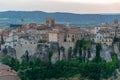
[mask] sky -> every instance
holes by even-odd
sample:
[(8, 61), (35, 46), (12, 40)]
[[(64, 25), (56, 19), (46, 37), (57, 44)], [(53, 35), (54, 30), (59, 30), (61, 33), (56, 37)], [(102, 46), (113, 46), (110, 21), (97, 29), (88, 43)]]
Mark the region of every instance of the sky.
[(9, 11), (7, 10), (12, 11), (38, 11), (53, 12), (68, 12), (72, 13), (87, 14), (105, 13), (120, 13), (120, 0), (0, 0), (0, 11)]

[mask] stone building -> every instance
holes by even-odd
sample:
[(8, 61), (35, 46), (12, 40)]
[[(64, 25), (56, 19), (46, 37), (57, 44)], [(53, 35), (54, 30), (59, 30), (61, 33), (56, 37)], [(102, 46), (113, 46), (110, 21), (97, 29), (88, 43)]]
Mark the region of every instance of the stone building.
[(96, 43), (100, 43), (104, 44), (111, 45), (115, 36), (115, 31), (111, 29), (105, 28), (106, 29), (102, 29), (98, 31), (94, 39)]
[(49, 27), (54, 27), (55, 23), (55, 20), (51, 18), (47, 18), (46, 20), (45, 18), (45, 25)]
[(35, 35), (34, 37), (30, 36), (31, 37), (27, 36), (29, 37), (26, 36), (24, 37), (20, 37), (19, 40), (15, 46), (15, 49), (17, 54), (16, 54), (18, 59), (20, 59), (23, 54), (24, 56), (25, 51), (27, 50), (30, 54), (28, 55), (33, 55), (35, 52), (35, 47), (37, 46), (38, 42), (38, 40), (34, 39)]
[(65, 32), (61, 30), (55, 29), (52, 30), (48, 33), (49, 37), (49, 42), (64, 42), (65, 36)]
[(67, 34), (66, 37), (66, 41), (69, 42), (76, 42), (78, 40), (84, 39), (88, 37), (89, 36), (87, 31), (82, 30), (79, 28), (69, 28), (67, 32), (65, 33)]
[(37, 25), (36, 23), (30, 23), (29, 26), (29, 28), (31, 28), (35, 29)]
[(119, 23), (117, 18), (115, 19), (114, 20), (114, 25), (117, 26), (118, 26)]

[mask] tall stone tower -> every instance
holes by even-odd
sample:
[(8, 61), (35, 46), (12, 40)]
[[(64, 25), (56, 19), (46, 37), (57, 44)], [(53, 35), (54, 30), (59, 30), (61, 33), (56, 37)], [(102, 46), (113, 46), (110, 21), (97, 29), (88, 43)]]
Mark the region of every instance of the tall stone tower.
[(46, 20), (45, 18), (45, 25), (49, 27), (54, 27), (55, 23), (55, 20), (51, 18), (47, 18)]
[(114, 25), (118, 25), (119, 23), (117, 18), (115, 19), (114, 20)]

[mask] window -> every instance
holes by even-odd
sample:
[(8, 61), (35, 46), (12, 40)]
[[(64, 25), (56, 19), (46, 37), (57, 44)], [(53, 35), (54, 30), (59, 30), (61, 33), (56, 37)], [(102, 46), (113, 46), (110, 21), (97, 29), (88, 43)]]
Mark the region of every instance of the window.
[(82, 35), (81, 36), (82, 38)]
[(74, 37), (74, 35), (71, 36)]
[(16, 46), (16, 44), (13, 45)]
[(64, 43), (65, 42), (68, 40), (64, 39)]
[(68, 37), (69, 39), (69, 34)]
[(101, 35), (100, 38), (101, 40)]

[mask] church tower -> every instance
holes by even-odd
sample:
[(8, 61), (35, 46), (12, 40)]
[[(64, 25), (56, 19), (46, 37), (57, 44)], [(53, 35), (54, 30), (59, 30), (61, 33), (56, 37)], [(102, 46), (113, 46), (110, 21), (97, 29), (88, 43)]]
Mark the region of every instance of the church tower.
[(54, 27), (55, 23), (55, 20), (51, 18), (47, 18), (46, 20), (45, 18), (45, 25), (49, 27)]
[(117, 18), (115, 19), (114, 20), (114, 24), (116, 27), (119, 23)]

